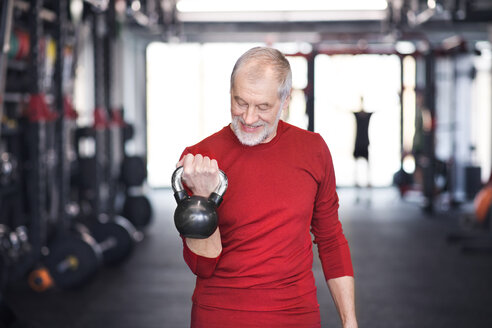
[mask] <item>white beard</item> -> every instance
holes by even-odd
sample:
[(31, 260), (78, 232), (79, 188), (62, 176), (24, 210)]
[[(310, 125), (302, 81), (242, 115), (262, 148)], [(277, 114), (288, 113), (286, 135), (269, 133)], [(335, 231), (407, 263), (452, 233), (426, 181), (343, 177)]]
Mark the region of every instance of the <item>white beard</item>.
[(271, 125), (264, 121), (260, 120), (250, 127), (262, 127), (261, 131), (254, 133), (250, 133), (244, 132), (241, 128), (241, 124), (246, 125), (244, 121), (241, 116), (232, 116), (232, 128), (235, 134), (238, 138), (241, 143), (248, 146), (254, 146), (264, 142), (274, 131), (274, 130), (278, 125), (282, 112), (282, 104), (281, 106), (274, 123)]

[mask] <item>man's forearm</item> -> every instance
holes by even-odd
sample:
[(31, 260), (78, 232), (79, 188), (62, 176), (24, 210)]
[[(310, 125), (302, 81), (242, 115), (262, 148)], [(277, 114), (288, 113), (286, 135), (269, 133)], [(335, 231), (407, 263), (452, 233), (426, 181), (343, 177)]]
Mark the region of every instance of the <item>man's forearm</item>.
[(332, 279), (327, 281), (330, 291), (339, 314), (344, 328), (354, 328), (358, 327), (356, 318), (355, 309), (355, 301), (354, 282), (354, 278), (350, 276), (341, 277)]
[(209, 258), (215, 258), (219, 256), (222, 250), (221, 238), (219, 228), (217, 228), (215, 232), (209, 237), (205, 239), (198, 239), (186, 238), (186, 242), (189, 249), (195, 254)]

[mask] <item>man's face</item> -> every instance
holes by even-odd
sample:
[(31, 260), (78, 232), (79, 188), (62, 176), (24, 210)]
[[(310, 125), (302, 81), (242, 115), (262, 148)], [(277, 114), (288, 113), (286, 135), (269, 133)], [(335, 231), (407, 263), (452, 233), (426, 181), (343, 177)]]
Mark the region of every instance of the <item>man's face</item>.
[(278, 96), (278, 88), (279, 84), (271, 70), (267, 68), (264, 72), (255, 78), (247, 74), (248, 66), (247, 65), (238, 71), (234, 83), (234, 87), (231, 91), (231, 102), (232, 128), (241, 143), (250, 146), (269, 142), (275, 137), (278, 124), (282, 110), (288, 106), (289, 98), (282, 104)]

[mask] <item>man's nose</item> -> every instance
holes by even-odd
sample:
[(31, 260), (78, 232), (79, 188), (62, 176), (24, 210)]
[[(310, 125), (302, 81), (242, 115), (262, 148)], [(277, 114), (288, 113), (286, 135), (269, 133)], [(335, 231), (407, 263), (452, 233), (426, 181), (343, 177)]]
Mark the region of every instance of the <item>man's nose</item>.
[(258, 118), (256, 111), (253, 106), (249, 106), (246, 110), (243, 115), (243, 119), (246, 125), (251, 125), (257, 122)]

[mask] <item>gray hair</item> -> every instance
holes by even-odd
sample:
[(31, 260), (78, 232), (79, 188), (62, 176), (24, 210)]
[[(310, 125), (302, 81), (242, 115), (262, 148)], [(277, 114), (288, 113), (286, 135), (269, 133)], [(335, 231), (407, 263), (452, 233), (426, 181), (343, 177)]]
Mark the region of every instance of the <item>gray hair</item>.
[(252, 73), (257, 77), (261, 76), (266, 66), (273, 69), (279, 83), (278, 94), (279, 99), (283, 102), (286, 100), (290, 93), (292, 85), (292, 74), (290, 65), (286, 57), (281, 52), (276, 49), (265, 47), (254, 47), (243, 54), (237, 61), (233, 69), (231, 76), (230, 88), (233, 89), (238, 70), (247, 63), (253, 62), (258, 64)]

